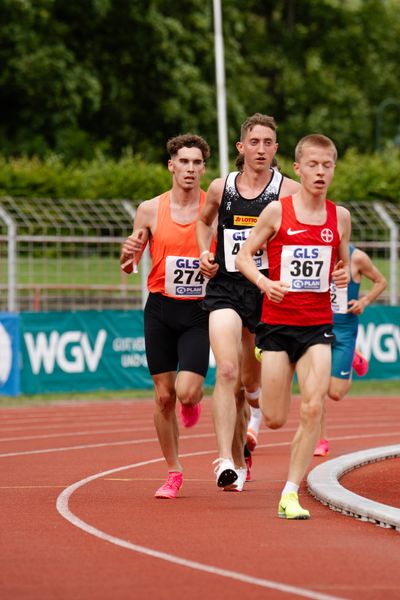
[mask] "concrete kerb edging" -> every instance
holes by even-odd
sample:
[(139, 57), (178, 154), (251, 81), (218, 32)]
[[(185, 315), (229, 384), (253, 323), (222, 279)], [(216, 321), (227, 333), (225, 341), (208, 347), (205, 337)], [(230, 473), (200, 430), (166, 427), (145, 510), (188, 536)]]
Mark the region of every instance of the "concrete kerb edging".
[(400, 445), (374, 448), (344, 455), (326, 462), (316, 467), (308, 474), (307, 481), (309, 492), (318, 500), (333, 510), (339, 511), (348, 516), (352, 516), (361, 520), (374, 523), (382, 527), (393, 528), (400, 532), (400, 509), (395, 508), (360, 496), (346, 489), (339, 483), (339, 479), (346, 473), (367, 464), (400, 456)]

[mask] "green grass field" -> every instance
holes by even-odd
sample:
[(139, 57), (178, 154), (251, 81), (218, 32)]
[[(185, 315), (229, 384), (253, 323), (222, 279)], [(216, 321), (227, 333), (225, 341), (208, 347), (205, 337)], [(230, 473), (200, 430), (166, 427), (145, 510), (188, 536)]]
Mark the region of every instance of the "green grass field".
[[(17, 260), (17, 282), (23, 285), (32, 284), (53, 286), (59, 284), (80, 285), (118, 285), (123, 283), (130, 285), (136, 285), (140, 283), (140, 274), (133, 274), (127, 277), (122, 273), (119, 267), (119, 259), (117, 255), (113, 256), (108, 255), (100, 256), (95, 254), (79, 258), (63, 256), (61, 261), (54, 258), (40, 258), (30, 257), (25, 260)], [(390, 265), (389, 260), (382, 258), (376, 258), (373, 262), (389, 281), (390, 277)], [(369, 280), (363, 278), (360, 292), (366, 292), (371, 288), (372, 284)], [(4, 268), (0, 270), (0, 283), (4, 285), (7, 281), (7, 270), (5, 264)], [(400, 296), (400, 260), (398, 266), (398, 291)]]
[[(17, 260), (17, 283), (24, 285), (31, 284), (52, 286), (60, 284), (79, 285), (93, 285), (97, 284), (108, 285), (118, 285), (123, 282), (132, 285), (140, 283), (140, 275), (131, 274), (128, 278), (121, 271), (119, 265), (119, 258), (107, 255), (103, 257), (94, 255), (82, 258), (72, 258), (64, 257), (60, 260), (44, 258), (34, 258), (30, 257), (25, 261)], [(0, 284), (7, 284), (7, 269), (0, 269)]]
[[(153, 397), (153, 389), (148, 389), (142, 390), (137, 389), (133, 390), (107, 391), (90, 392), (84, 393), (81, 392), (52, 394), (22, 395), (16, 397), (0, 396), (0, 407), (36, 405), (43, 405), (57, 403), (100, 402), (105, 402), (114, 400), (121, 401), (130, 400), (134, 401), (140, 399)], [(391, 396), (396, 397), (400, 402), (400, 380), (396, 381), (385, 381), (377, 380), (373, 381), (355, 381), (348, 395), (351, 396)], [(294, 384), (292, 393), (297, 394), (299, 390), (297, 384)], [(206, 396), (212, 396), (212, 388), (206, 389)]]

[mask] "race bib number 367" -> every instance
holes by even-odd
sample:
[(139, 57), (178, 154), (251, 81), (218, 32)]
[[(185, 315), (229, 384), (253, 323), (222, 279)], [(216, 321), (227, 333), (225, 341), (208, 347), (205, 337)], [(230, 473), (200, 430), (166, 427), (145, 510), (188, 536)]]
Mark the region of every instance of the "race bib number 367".
[(166, 293), (172, 296), (178, 297), (195, 298), (204, 297), (206, 285), (209, 280), (202, 275), (199, 268), (200, 264), (199, 258), (175, 256), (166, 256), (165, 283), (165, 289)]
[(281, 270), (280, 279), (290, 284), (289, 291), (296, 292), (325, 292), (329, 290), (329, 272), (331, 260), (332, 248), (329, 246), (304, 246), (286, 245), (282, 247), (281, 264)]

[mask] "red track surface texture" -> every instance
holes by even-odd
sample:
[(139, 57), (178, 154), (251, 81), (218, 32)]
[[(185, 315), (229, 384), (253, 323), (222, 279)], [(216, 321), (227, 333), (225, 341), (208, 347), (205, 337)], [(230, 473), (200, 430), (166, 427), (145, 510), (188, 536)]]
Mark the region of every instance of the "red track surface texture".
[[(297, 421), (298, 402), (295, 398), (289, 422), (280, 432), (263, 429), (254, 455), (253, 478), (242, 493), (227, 493), (216, 489), (211, 462), (216, 458), (216, 446), (211, 417), (211, 399), (205, 399), (200, 423), (194, 428), (180, 432), (185, 482), (177, 500), (156, 500), (153, 493), (165, 479), (166, 472), (152, 424), (152, 401), (86, 404), (0, 410), (1, 433), (0, 438), (1, 489), (0, 596), (2, 600), (126, 599), (135, 598), (155, 600), (219, 598), (230, 599), (340, 598), (371, 600), (400, 598), (400, 533), (359, 521), (328, 509), (301, 489), (301, 501), (311, 512), (311, 520), (289, 522), (276, 517), (279, 494), (286, 478), (290, 444)], [(328, 418), (331, 458), (359, 450), (398, 443), (400, 438), (400, 398), (349, 398), (338, 404), (329, 403)], [(399, 461), (395, 459), (357, 469), (342, 480), (352, 491), (399, 507)], [(315, 458), (311, 468), (324, 459)]]

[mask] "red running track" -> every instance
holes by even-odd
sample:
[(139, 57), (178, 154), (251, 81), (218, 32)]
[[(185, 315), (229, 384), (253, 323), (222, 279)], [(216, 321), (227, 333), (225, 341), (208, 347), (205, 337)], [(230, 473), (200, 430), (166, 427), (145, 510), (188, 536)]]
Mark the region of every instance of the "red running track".
[[(276, 517), (279, 494), (286, 478), (290, 443), (297, 423), (298, 402), (295, 398), (288, 424), (279, 431), (262, 430), (254, 457), (253, 478), (242, 493), (226, 493), (216, 488), (211, 462), (216, 458), (216, 446), (211, 417), (211, 399), (205, 399), (200, 423), (193, 429), (182, 431), (181, 448), (186, 481), (178, 500), (157, 500), (152, 495), (167, 476), (152, 423), (152, 401), (88, 403), (29, 408), (0, 409), (0, 439), (1, 489), (0, 596), (2, 600), (89, 600), (141, 598), (155, 600), (219, 598), (232, 599), (339, 598), (373, 600), (400, 598), (400, 534), (332, 511), (301, 490), (301, 501), (311, 512), (311, 520), (289, 522)], [(400, 398), (353, 398), (327, 406), (331, 453), (329, 458), (368, 448), (396, 444), (400, 438)], [(344, 477), (350, 490), (398, 506), (400, 473), (396, 459), (364, 467)], [(314, 458), (311, 468), (324, 459)]]

